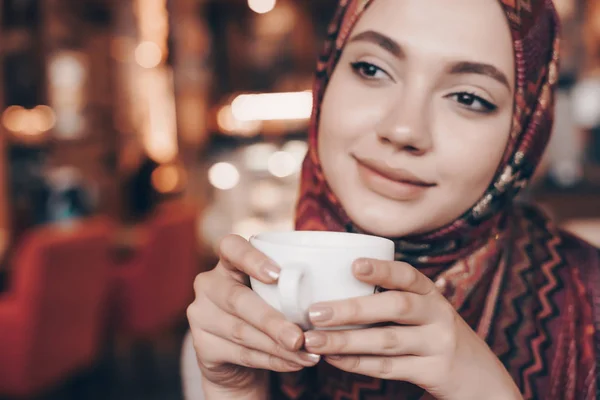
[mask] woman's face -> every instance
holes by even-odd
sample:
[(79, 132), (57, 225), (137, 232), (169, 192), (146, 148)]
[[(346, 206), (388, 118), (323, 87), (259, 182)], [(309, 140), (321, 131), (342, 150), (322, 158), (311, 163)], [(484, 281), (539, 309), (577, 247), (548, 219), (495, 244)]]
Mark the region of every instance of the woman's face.
[(375, 0), (356, 24), (327, 87), (322, 107), (319, 129), (319, 155), (326, 179), (352, 221), (361, 228), (376, 235), (395, 237), (427, 232), (450, 223), (475, 204), (491, 182), (503, 155), (511, 128), (515, 79), (513, 47), (508, 23), (498, 0), (383, 0)]

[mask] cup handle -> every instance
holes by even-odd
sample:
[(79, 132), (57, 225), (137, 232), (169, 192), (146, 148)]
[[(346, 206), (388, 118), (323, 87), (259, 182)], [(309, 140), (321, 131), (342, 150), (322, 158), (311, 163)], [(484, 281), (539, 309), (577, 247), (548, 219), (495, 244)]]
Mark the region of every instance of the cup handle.
[(278, 281), (278, 295), (281, 307), (281, 311), (288, 320), (297, 324), (306, 329), (308, 329), (310, 325), (308, 317), (308, 309), (307, 305), (311, 304), (310, 293), (307, 281), (303, 282), (305, 275), (304, 268), (296, 266), (287, 266), (281, 269)]

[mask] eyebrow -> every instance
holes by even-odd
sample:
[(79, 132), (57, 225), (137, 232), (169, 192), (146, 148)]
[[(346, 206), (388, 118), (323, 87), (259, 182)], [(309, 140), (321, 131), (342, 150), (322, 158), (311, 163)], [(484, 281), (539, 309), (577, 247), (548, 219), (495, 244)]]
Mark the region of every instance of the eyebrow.
[(453, 64), (449, 69), (449, 74), (477, 74), (484, 75), (496, 80), (511, 90), (511, 86), (505, 74), (492, 65), (483, 63), (463, 61)]
[(352, 37), (349, 41), (349, 43), (363, 41), (372, 43), (377, 45), (393, 55), (395, 57), (400, 59), (405, 58), (405, 54), (401, 46), (395, 41), (389, 37), (376, 31), (368, 30), (369, 31), (364, 31)]
[[(511, 86), (506, 75), (497, 68), (492, 65), (478, 62), (461, 61), (452, 65), (449, 69), (449, 74), (475, 74), (487, 76), (499, 82), (511, 90)], [(348, 43), (359, 42), (368, 42), (377, 45), (394, 56), (399, 59), (404, 59), (406, 55), (400, 44), (391, 38), (379, 32), (371, 30), (367, 30), (357, 34), (350, 39)]]

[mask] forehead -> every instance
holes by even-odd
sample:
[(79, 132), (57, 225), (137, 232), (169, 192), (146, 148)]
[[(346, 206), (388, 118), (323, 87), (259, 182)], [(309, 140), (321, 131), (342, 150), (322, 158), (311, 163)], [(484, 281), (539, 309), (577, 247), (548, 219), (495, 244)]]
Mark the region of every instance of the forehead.
[(512, 40), (507, 18), (498, 0), (416, 0), (374, 0), (359, 19), (354, 27), (351, 35), (368, 30), (375, 30), (388, 36), (401, 44), (408, 54), (426, 54), (454, 59), (458, 58), (473, 61), (492, 62), (500, 67), (508, 68), (512, 67)]

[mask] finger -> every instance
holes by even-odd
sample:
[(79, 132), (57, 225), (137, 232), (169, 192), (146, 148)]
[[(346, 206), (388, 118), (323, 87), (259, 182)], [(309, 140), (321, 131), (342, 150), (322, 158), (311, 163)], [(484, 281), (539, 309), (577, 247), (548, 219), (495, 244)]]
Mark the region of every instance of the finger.
[(414, 293), (424, 295), (431, 293), (435, 287), (432, 281), (416, 269), (407, 263), (392, 261), (387, 261), (371, 259), (358, 259), (353, 264), (353, 271), (356, 277), (361, 281), (382, 287), (386, 289), (400, 290)]
[(227, 363), (241, 366), (253, 369), (264, 369), (279, 372), (288, 372), (301, 370), (303, 366), (269, 354), (242, 346), (206, 332), (204, 332), (201, 339), (203, 343), (196, 344), (199, 362), (207, 369), (213, 369)]
[(206, 296), (212, 303), (222, 310), (241, 319), (257, 329), (263, 332), (273, 340), (278, 342), (290, 351), (296, 351), (300, 349), (303, 343), (303, 333), (300, 327), (285, 319), (284, 315), (269, 305), (253, 291), (245, 285), (231, 281), (230, 279), (222, 279), (215, 282), (210, 286), (206, 288)]
[(310, 331), (305, 333), (305, 349), (312, 353), (324, 355), (366, 355), (395, 356), (414, 355), (419, 356), (430, 355), (432, 347), (427, 341), (427, 334), (422, 327), (410, 327), (391, 326), (385, 327), (359, 330), (337, 331)]
[[(207, 309), (206, 313), (211, 322), (204, 323), (204, 331), (250, 349), (260, 351), (286, 360), (300, 365), (309, 366), (313, 366), (319, 362), (320, 356), (302, 351), (293, 352), (286, 349), (279, 343), (270, 338), (269, 336), (237, 317), (224, 313), (219, 310), (212, 312)], [(211, 304), (206, 307), (217, 308)]]
[(238, 281), (243, 282), (246, 275), (254, 278), (264, 283), (268, 284), (276, 282), (279, 277), (280, 269), (273, 261), (253, 246), (245, 239), (237, 235), (228, 235), (219, 243), (219, 257), (221, 261), (219, 264), (220, 269), (230, 275), (234, 275)]
[(436, 314), (434, 309), (435, 299), (413, 293), (396, 291), (389, 291), (383, 293), (331, 302), (314, 304), (309, 310), (309, 317), (314, 326), (321, 327), (330, 327), (352, 325), (365, 325), (390, 322), (407, 325), (423, 325), (433, 322)]
[(424, 371), (425, 358), (414, 356), (390, 357), (364, 356), (326, 356), (325, 361), (339, 369), (349, 372), (372, 377), (384, 379), (399, 380), (416, 383), (419, 377), (419, 371)]

